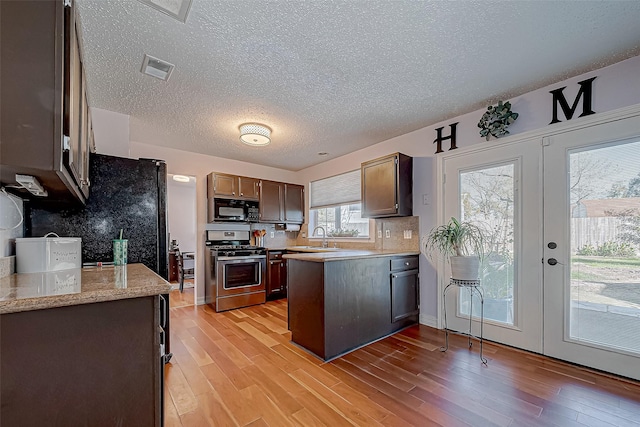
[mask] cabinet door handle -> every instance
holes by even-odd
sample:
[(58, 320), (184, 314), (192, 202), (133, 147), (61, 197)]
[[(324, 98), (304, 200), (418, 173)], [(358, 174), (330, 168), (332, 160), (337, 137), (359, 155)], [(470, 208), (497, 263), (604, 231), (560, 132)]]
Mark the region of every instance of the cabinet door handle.
[(235, 192), (231, 192), (233, 193), (231, 194), (235, 196)]
[(409, 262), (405, 262), (405, 265), (408, 266), (411, 264)]
[(243, 193), (241, 191), (240, 196), (243, 196)]

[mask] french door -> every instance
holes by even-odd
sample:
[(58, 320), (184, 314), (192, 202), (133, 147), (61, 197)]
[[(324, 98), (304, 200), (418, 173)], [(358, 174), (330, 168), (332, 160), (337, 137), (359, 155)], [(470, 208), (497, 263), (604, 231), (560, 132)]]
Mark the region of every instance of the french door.
[(640, 115), (553, 136), (544, 139), (544, 354), (640, 380)]
[[(484, 336), (488, 339), (640, 380), (640, 116), (636, 115), (575, 130), (445, 156), (440, 166), (444, 176), (442, 222), (453, 216), (481, 224), (489, 230), (487, 248), (491, 251), (481, 267), (481, 284), (484, 291)], [(457, 293), (449, 292), (446, 303), (448, 327), (466, 332), (470, 314), (476, 329), (480, 314), (478, 300), (473, 300), (473, 313), (466, 289), (458, 289)], [(444, 266), (444, 277), (449, 277), (448, 266)]]
[[(444, 161), (444, 221), (454, 217), (481, 225), (487, 232), (486, 248), (491, 251), (481, 265), (481, 283), (484, 296), (484, 336), (489, 339), (536, 352), (542, 352), (542, 318), (540, 308), (542, 304), (542, 274), (540, 270), (542, 213), (540, 207), (542, 203), (541, 182), (541, 148), (538, 140), (528, 140), (517, 143), (448, 157)], [(446, 303), (448, 327), (460, 331), (468, 329), (469, 310), (473, 307), (473, 317), (480, 318), (480, 301), (475, 296), (472, 302), (467, 290), (462, 288), (453, 292), (449, 291)], [(444, 277), (450, 277), (447, 264)]]

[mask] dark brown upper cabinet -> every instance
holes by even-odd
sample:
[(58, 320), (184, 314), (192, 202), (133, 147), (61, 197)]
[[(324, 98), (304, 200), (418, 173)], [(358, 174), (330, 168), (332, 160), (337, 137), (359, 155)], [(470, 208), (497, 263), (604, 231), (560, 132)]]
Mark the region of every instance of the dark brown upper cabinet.
[(304, 221), (304, 186), (279, 182), (262, 180), (261, 182), (260, 201), (260, 222), (273, 223), (281, 223), (302, 224)]
[(361, 164), (361, 181), (362, 217), (377, 218), (407, 216), (412, 216), (412, 158), (398, 152), (390, 155), (372, 160)]
[[(0, 137), (2, 141), (0, 156), (0, 179), (3, 184), (16, 184), (16, 174), (35, 176), (49, 194), (46, 198), (34, 197), (34, 201), (50, 202), (85, 201), (89, 194), (88, 157), (93, 137), (91, 129), (87, 99), (86, 81), (84, 77), (73, 2), (64, 2), (60, 0), (40, 1), (0, 1), (0, 112)], [(22, 195), (30, 198), (29, 192), (17, 190)]]
[(265, 222), (280, 223), (284, 222), (284, 205), (285, 183), (263, 180), (259, 183), (261, 187), (260, 192), (259, 206), (260, 214), (260, 222)]
[(284, 219), (286, 223), (297, 223), (302, 224), (304, 221), (304, 186), (292, 184), (285, 184), (285, 188)]
[(209, 197), (216, 197), (242, 199), (259, 200), (259, 179), (219, 173), (213, 173), (209, 175)]

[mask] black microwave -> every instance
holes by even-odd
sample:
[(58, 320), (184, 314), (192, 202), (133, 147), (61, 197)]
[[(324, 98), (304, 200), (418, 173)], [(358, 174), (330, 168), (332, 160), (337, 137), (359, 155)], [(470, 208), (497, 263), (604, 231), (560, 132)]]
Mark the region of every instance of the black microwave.
[(210, 198), (208, 202), (208, 222), (259, 222), (259, 203), (256, 201), (232, 199)]

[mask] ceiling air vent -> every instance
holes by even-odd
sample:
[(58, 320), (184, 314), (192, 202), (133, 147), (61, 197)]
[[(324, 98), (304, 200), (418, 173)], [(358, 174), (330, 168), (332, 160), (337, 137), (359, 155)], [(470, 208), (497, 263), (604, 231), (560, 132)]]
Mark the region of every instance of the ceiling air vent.
[(139, 0), (140, 2), (145, 4), (170, 16), (184, 23), (186, 20), (191, 4), (191, 0)]
[(174, 68), (174, 65), (167, 62), (151, 56), (145, 54), (141, 70), (142, 73), (146, 74), (159, 79), (167, 81), (169, 78)]

